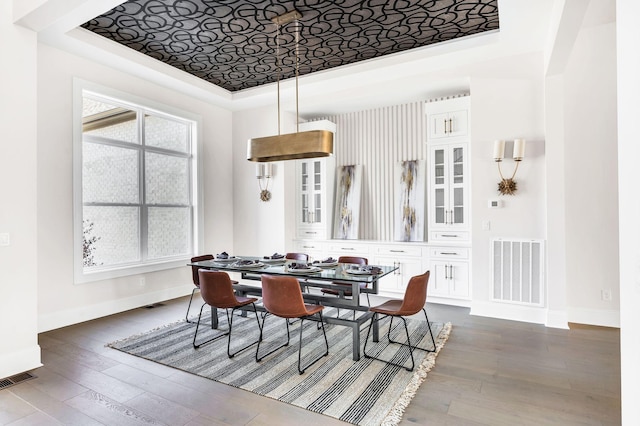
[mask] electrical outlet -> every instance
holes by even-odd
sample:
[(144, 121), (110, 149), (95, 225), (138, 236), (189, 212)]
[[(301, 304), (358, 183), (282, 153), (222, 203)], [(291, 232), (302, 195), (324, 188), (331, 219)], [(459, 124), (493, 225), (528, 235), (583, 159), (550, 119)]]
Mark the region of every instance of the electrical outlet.
[(145, 285), (145, 279), (144, 277), (140, 277), (139, 280), (139, 285), (140, 287), (144, 287)]
[(601, 297), (603, 301), (612, 301), (612, 295), (611, 290), (603, 290), (605, 289), (601, 290)]
[(488, 220), (486, 220), (482, 222), (482, 230), (487, 231), (489, 231), (491, 228), (491, 222)]

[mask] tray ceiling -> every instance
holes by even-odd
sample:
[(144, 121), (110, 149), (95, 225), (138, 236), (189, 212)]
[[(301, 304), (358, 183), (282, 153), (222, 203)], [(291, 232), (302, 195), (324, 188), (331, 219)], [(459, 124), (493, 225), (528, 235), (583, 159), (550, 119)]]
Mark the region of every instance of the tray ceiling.
[[(82, 27), (232, 92), (260, 86), (277, 80), (276, 42), (277, 28), (271, 19), (296, 8), (302, 15), (299, 21), (299, 74), (303, 75), (481, 33), (499, 29), (498, 0), (410, 0), (400, 1), (372, 0), (365, 1), (347, 0), (329, 1), (307, 0), (278, 2), (274, 0), (129, 0), (108, 12), (85, 23)], [(281, 80), (295, 76), (295, 22), (281, 26), (280, 55), (282, 64)]]

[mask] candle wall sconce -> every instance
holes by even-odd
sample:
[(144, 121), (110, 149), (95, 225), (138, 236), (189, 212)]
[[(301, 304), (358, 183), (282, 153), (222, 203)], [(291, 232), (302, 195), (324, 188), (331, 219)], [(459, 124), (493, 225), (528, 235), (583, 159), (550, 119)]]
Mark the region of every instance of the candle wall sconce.
[(270, 200), (271, 194), (268, 188), (270, 180), (273, 174), (273, 163), (257, 163), (256, 166), (256, 176), (258, 180), (260, 191), (260, 197), (261, 201), (266, 202)]
[(523, 160), (525, 149), (525, 139), (515, 139), (513, 143), (513, 159), (515, 162), (515, 168), (510, 178), (505, 179), (501, 170), (501, 163), (504, 157), (505, 141), (503, 140), (496, 140), (494, 143), (494, 159), (497, 164), (501, 180), (498, 184), (498, 192), (503, 195), (514, 195), (517, 189), (517, 184), (514, 179), (517, 171), (519, 163)]

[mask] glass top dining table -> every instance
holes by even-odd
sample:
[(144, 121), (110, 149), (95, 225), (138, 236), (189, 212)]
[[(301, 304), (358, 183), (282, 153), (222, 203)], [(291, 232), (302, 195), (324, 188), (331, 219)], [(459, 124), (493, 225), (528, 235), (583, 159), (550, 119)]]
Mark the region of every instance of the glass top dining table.
[[(299, 269), (291, 267), (291, 262), (284, 259), (266, 259), (258, 257), (244, 256), (227, 258), (188, 263), (189, 266), (241, 274), (242, 282), (233, 285), (237, 294), (243, 296), (252, 295), (261, 296), (261, 288), (259, 284), (251, 284), (260, 280), (261, 275), (266, 274), (270, 275), (293, 276), (299, 279), (302, 285), (307, 291), (303, 292), (303, 298), (308, 302), (337, 308), (340, 313), (340, 308), (360, 312), (358, 316), (352, 312), (345, 314), (343, 309), (341, 316), (324, 316), (325, 322), (345, 326), (352, 328), (353, 351), (353, 360), (360, 360), (360, 326), (372, 317), (367, 305), (362, 305), (360, 301), (360, 294), (365, 293), (378, 294), (378, 280), (398, 270), (398, 266), (344, 264), (335, 262), (330, 264), (310, 264), (310, 269)], [(322, 287), (336, 290), (338, 296), (323, 294)], [(373, 336), (376, 342), (378, 336), (377, 327), (374, 327)], [(309, 291), (310, 287), (316, 291)]]

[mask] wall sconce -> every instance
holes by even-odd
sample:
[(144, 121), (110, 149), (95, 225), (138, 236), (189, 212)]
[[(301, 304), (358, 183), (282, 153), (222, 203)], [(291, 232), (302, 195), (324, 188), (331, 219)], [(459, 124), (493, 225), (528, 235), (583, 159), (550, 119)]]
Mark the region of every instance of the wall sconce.
[(516, 162), (514, 170), (511, 178), (505, 179), (502, 173), (500, 165), (504, 157), (505, 141), (503, 140), (496, 140), (494, 143), (494, 159), (497, 164), (501, 180), (498, 184), (498, 192), (503, 195), (514, 195), (517, 189), (517, 184), (514, 180), (520, 161), (522, 161), (524, 157), (525, 147), (525, 139), (515, 139), (513, 143), (513, 160)]
[[(260, 199), (265, 202), (270, 200), (271, 194), (268, 189), (269, 181), (273, 174), (273, 163), (257, 163), (256, 166), (256, 176), (258, 180), (260, 191)], [(264, 188), (262, 187), (264, 182)]]

